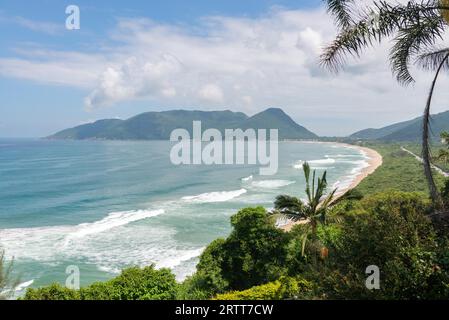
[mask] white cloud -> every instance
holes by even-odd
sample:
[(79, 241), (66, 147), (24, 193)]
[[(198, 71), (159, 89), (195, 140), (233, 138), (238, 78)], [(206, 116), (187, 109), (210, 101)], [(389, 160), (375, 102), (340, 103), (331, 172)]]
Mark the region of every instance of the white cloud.
[[(109, 40), (114, 46), (99, 48), (95, 54), (79, 52), (65, 52), (34, 48), (20, 52), (21, 58), (0, 58), (0, 75), (88, 89), (85, 100), (86, 108), (92, 109), (137, 99), (144, 99), (165, 108), (194, 107), (206, 109), (228, 108), (253, 114), (270, 106), (281, 107), (297, 121), (322, 134), (344, 134), (369, 126), (375, 126), (416, 116), (421, 113), (429, 84), (429, 77), (419, 73), (418, 81), (414, 88), (407, 89), (399, 87), (392, 77), (387, 61), (387, 51), (385, 46), (377, 50), (368, 50), (366, 55), (359, 61), (351, 61), (345, 72), (335, 76), (318, 66), (319, 53), (324, 45), (335, 37), (335, 27), (322, 7), (314, 10), (295, 10), (275, 9), (260, 18), (243, 18), (216, 16), (203, 18), (197, 26), (183, 27), (158, 23), (147, 19), (120, 19)], [(436, 91), (435, 111), (446, 109), (445, 100), (449, 95), (443, 91)], [(449, 83), (443, 76), (440, 89)]]
[(207, 102), (216, 103), (218, 104), (223, 103), (224, 97), (223, 93), (221, 89), (221, 88), (214, 84), (208, 84), (204, 86), (199, 90), (199, 94), (200, 98)]
[(51, 35), (55, 35), (61, 33), (64, 29), (64, 23), (59, 24), (45, 21), (38, 21), (32, 20), (19, 16), (8, 16), (0, 11), (0, 22), (13, 24), (20, 27), (26, 28), (33, 31), (38, 32), (46, 33)]
[(299, 35), (297, 45), (298, 49), (303, 50), (310, 50), (312, 54), (316, 54), (319, 55), (321, 50), (324, 45), (324, 43), (321, 34), (309, 27), (299, 33)]

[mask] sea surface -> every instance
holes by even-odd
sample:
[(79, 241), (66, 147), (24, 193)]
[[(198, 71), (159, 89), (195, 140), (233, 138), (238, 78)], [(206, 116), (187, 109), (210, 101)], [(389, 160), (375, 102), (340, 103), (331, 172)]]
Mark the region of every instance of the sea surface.
[(263, 206), (270, 209), (276, 196), (282, 194), (305, 196), (302, 163), (307, 160), (319, 172), (328, 171), (329, 187), (347, 187), (367, 164), (366, 155), (359, 150), (341, 145), (325, 143), (281, 142), (279, 146), (279, 170), (275, 176), (260, 176), (258, 165), (192, 165), (176, 166), (171, 163), (169, 156), (172, 143), (165, 141), (131, 142), (127, 141), (54, 141), (35, 139), (0, 139), (0, 245), (6, 252), (8, 258), (15, 257), (14, 272), (20, 275), (21, 283), (16, 294), (21, 294), (28, 287), (37, 287), (56, 282), (65, 283), (67, 266), (79, 267), (81, 286), (116, 276), (123, 267), (135, 265), (144, 266), (153, 263), (158, 267), (170, 267), (180, 281), (194, 272), (198, 257), (207, 244), (219, 237), (226, 237), (230, 231), (230, 217), (241, 208), (251, 206)]

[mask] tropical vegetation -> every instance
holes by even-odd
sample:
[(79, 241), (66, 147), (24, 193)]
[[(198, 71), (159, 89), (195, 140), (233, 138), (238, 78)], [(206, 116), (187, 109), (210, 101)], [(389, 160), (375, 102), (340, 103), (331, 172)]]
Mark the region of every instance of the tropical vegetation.
[(156, 270), (153, 265), (143, 268), (133, 267), (123, 270), (119, 276), (106, 282), (96, 282), (87, 287), (78, 290), (70, 289), (55, 283), (49, 286), (36, 289), (29, 288), (23, 298), (25, 300), (170, 300), (175, 299), (178, 288), (175, 277), (169, 269), (164, 269)]
[(329, 206), (334, 198), (336, 190), (335, 189), (324, 197), (327, 186), (326, 172), (325, 170), (321, 178), (316, 178), (316, 170), (313, 170), (312, 179), (310, 179), (310, 165), (305, 161), (303, 168), (306, 185), (305, 193), (306, 193), (308, 202), (305, 205), (299, 198), (286, 195), (281, 195), (277, 197), (274, 204), (275, 208), (274, 214), (281, 214), (294, 221), (303, 220), (305, 221), (304, 229), (308, 230), (304, 234), (301, 252), (303, 256), (305, 253), (305, 246), (310, 234), (316, 235), (318, 225), (321, 224), (325, 225), (328, 219), (328, 212)]

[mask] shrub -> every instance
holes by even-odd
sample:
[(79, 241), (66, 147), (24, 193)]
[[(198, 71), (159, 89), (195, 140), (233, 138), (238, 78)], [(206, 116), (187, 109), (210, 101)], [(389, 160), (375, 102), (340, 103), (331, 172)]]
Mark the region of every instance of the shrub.
[(208, 246), (201, 255), (199, 262), (197, 265), (197, 272), (192, 276), (187, 278), (181, 286), (178, 297), (185, 299), (206, 299), (217, 294), (225, 291), (228, 289), (229, 285), (228, 281), (224, 278), (222, 267), (226, 254), (224, 244), (227, 242), (223, 239), (218, 239), (209, 244)]
[(224, 262), (222, 268), (224, 278), (229, 282), (230, 288), (239, 290), (248, 288), (253, 286), (272, 281), (280, 277), (286, 270), (286, 265), (287, 247), (289, 236), (283, 231), (275, 227), (272, 216), (271, 218), (263, 207), (256, 208), (247, 208), (240, 211), (231, 218), (231, 223), (234, 229), (223, 245), (225, 250)]
[[(349, 215), (343, 224), (340, 240), (331, 246), (330, 256), (323, 270), (315, 270), (315, 280), (322, 288), (321, 293), (326, 297), (344, 299), (406, 299), (439, 298), (447, 296), (448, 273), (445, 265), (440, 257), (446, 256), (447, 246), (440, 246), (430, 220), (425, 216), (430, 204), (427, 199), (418, 194), (398, 192), (390, 192), (386, 194), (380, 194), (366, 198), (359, 203), (364, 210), (356, 215)], [(379, 290), (368, 290), (365, 285), (366, 276), (365, 271), (369, 265), (375, 265), (379, 267), (381, 285)]]
[(220, 294), (215, 297), (216, 300), (278, 300), (296, 298), (300, 295), (303, 295), (310, 291), (312, 287), (310, 282), (302, 279), (296, 279), (288, 277), (283, 277), (278, 280), (265, 284), (253, 287), (249, 289), (241, 291), (235, 291), (223, 294)]
[(80, 294), (81, 300), (117, 300), (120, 295), (117, 291), (117, 288), (115, 288), (108, 282), (96, 282), (85, 288), (80, 288)]
[(28, 289), (24, 297), (25, 300), (75, 300), (79, 299), (84, 300), (166, 300), (175, 299), (178, 288), (175, 277), (169, 269), (163, 269), (157, 270), (152, 266), (141, 268), (135, 267), (124, 269), (119, 276), (108, 281), (95, 283), (85, 288), (78, 290), (67, 289), (58, 284), (53, 284), (47, 287), (36, 289)]
[(55, 283), (48, 286), (36, 289), (30, 288), (27, 290), (25, 296), (22, 298), (25, 300), (79, 300), (80, 298), (79, 292), (77, 290), (69, 289), (60, 285)]
[(112, 299), (127, 300), (168, 300), (176, 298), (177, 285), (175, 277), (169, 269), (165, 269), (155, 270), (153, 265), (142, 269), (135, 267), (126, 269), (122, 271), (121, 275), (109, 281), (108, 284), (114, 289), (109, 291), (112, 293)]
[(187, 296), (199, 298), (210, 297), (231, 290), (243, 290), (257, 285), (275, 280), (287, 272), (287, 249), (290, 235), (275, 227), (273, 217), (268, 215), (265, 209), (261, 207), (243, 209), (231, 218), (233, 230), (227, 239), (217, 239), (209, 245), (200, 257), (196, 274), (187, 279), (181, 287), (183, 297)]

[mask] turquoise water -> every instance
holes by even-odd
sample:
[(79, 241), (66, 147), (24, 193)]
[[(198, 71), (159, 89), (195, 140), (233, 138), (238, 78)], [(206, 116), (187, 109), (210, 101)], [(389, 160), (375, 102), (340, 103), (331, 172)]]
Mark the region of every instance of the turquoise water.
[(169, 158), (171, 143), (163, 141), (138, 142), (100, 141), (61, 141), (0, 139), (0, 244), (6, 251), (8, 257), (15, 256), (15, 271), (20, 273), (23, 284), (20, 288), (41, 286), (56, 281), (65, 283), (67, 265), (79, 266), (82, 285), (111, 278), (125, 266), (155, 263), (157, 267), (170, 267), (180, 279), (193, 272), (199, 255), (206, 245), (216, 238), (226, 236), (230, 231), (229, 218), (242, 207), (261, 205), (271, 209), (275, 195), (285, 193), (304, 197), (304, 181), (300, 164), (306, 159), (319, 171), (327, 170), (329, 185), (337, 187), (347, 186), (366, 164), (366, 156), (356, 149), (331, 144), (290, 142), (281, 142), (279, 146), (279, 170), (275, 176), (258, 176), (259, 169), (256, 165), (208, 166), (204, 165), (173, 166)]

